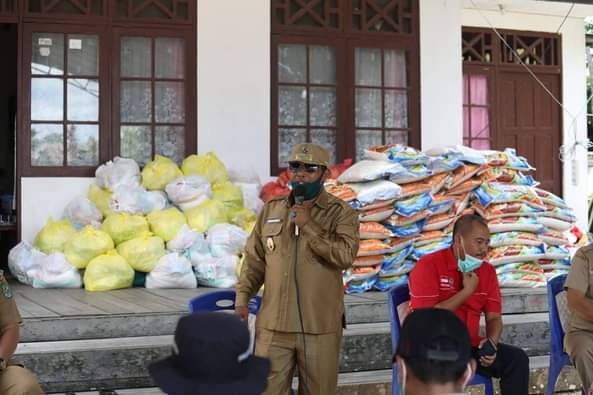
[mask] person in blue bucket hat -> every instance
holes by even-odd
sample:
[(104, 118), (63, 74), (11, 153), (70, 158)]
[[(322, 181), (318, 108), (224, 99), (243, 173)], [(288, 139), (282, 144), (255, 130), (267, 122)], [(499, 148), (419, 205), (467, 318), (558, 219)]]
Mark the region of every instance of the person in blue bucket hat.
[(173, 355), (153, 363), (149, 367), (150, 375), (161, 389), (169, 395), (200, 395), (204, 394), (229, 395), (258, 395), (263, 393), (266, 389), (270, 363), (268, 359), (250, 355), (250, 335), (246, 324), (237, 315), (220, 312), (198, 313), (185, 316), (179, 320), (175, 333)]

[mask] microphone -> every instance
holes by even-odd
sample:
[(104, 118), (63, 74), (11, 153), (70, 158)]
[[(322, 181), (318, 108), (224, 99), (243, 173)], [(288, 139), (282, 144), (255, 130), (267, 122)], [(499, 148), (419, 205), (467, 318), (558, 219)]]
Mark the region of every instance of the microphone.
[[(305, 189), (304, 185), (300, 184), (298, 184), (294, 187), (293, 191), (293, 195), (295, 204), (300, 205), (302, 205), (305, 199)], [(299, 229), (297, 225), (295, 223), (295, 236), (299, 237)], [(293, 220), (296, 216), (296, 213), (292, 213)]]

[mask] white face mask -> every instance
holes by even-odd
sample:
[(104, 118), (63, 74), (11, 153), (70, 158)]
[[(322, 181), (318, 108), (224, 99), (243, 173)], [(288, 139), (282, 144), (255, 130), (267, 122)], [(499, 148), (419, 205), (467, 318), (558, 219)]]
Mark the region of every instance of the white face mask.
[[(402, 374), (401, 391), (402, 395), (406, 395), (407, 373), (407, 369), (404, 359), (399, 359), (401, 360)], [(464, 381), (461, 389), (463, 392), (465, 388), (471, 379), (472, 377), (472, 371), (470, 362), (468, 362), (467, 365), (465, 373)]]

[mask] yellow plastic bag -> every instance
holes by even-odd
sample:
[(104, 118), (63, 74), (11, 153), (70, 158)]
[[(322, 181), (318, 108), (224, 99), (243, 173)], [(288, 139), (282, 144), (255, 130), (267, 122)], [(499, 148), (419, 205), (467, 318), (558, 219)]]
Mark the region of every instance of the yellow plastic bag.
[(147, 163), (143, 169), (141, 174), (142, 176), (142, 185), (148, 190), (155, 190), (164, 191), (166, 186), (171, 182), (179, 177), (183, 176), (183, 174), (177, 165), (170, 159), (159, 155), (155, 155), (155, 159)]
[(212, 199), (217, 200), (223, 203), (225, 207), (227, 215), (228, 221), (238, 211), (244, 207), (243, 202), (243, 194), (240, 188), (228, 181), (222, 183), (214, 184), (212, 187)]
[(110, 191), (102, 189), (97, 186), (93, 184), (89, 187), (88, 197), (103, 214), (104, 218), (105, 217), (114, 213), (110, 206), (112, 195)]
[(255, 212), (247, 208), (243, 208), (231, 214), (230, 222), (240, 227), (247, 232), (251, 233), (256, 224), (257, 216)]
[(224, 206), (221, 202), (214, 200), (207, 200), (199, 205), (186, 211), (187, 220), (191, 228), (201, 233), (205, 232), (212, 226), (219, 223), (223, 223), (227, 222), (227, 217)]
[(34, 246), (41, 251), (47, 254), (50, 254), (58, 252), (63, 252), (65, 243), (76, 234), (76, 230), (72, 224), (66, 219), (55, 222), (52, 217), (49, 217), (47, 223), (36, 236), (34, 242)]
[(141, 272), (151, 272), (157, 264), (160, 257), (162, 257), (166, 253), (163, 239), (157, 236), (148, 235), (129, 240), (117, 246), (117, 251), (128, 263), (134, 270)]
[(104, 254), (97, 256), (89, 262), (84, 274), (84, 286), (87, 291), (106, 291), (132, 287), (135, 273), (133, 268), (114, 250), (110, 250)]
[(174, 239), (182, 226), (187, 223), (185, 215), (176, 208), (173, 207), (165, 210), (154, 211), (147, 216), (147, 219), (152, 233), (162, 238), (166, 241), (169, 241)]
[(110, 235), (116, 245), (129, 240), (149, 234), (149, 226), (146, 218), (140, 215), (133, 215), (125, 213), (120, 213), (108, 216), (103, 223), (101, 227), (102, 230)]
[(205, 178), (212, 184), (217, 183), (224, 182), (229, 179), (225, 165), (220, 161), (214, 153), (210, 152), (202, 155), (190, 155), (182, 162), (182, 170), (185, 176), (196, 175), (202, 176)]
[(65, 245), (64, 250), (64, 254), (69, 262), (78, 269), (84, 269), (92, 259), (114, 248), (114, 243), (108, 233), (93, 228), (92, 226), (88, 225), (72, 237)]

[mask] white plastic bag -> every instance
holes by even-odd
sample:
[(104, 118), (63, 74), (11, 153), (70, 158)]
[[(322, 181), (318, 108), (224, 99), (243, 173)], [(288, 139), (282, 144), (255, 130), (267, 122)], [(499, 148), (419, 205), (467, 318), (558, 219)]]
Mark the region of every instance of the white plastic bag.
[(213, 257), (222, 257), (228, 255), (235, 255), (240, 253), (245, 246), (248, 235), (245, 231), (236, 225), (226, 224), (217, 224), (208, 229), (207, 239), (209, 243), (211, 253)]
[(174, 252), (183, 252), (189, 249), (193, 245), (201, 240), (205, 240), (203, 234), (191, 229), (187, 224), (182, 225), (175, 238), (166, 243), (167, 250)]
[(113, 161), (110, 161), (100, 166), (96, 171), (97, 184), (102, 188), (113, 190), (121, 185), (134, 186), (140, 186), (140, 170), (138, 164), (132, 159), (130, 159), (115, 157)]
[(147, 214), (153, 211), (165, 209), (168, 205), (166, 196), (163, 192), (157, 191), (148, 191), (141, 187), (137, 186), (120, 185), (113, 191), (110, 207), (114, 212), (136, 214)]
[(62, 253), (54, 253), (40, 259), (40, 269), (34, 272), (32, 284), (34, 288), (80, 288), (82, 285), (82, 279), (78, 270), (68, 262)]
[(253, 211), (257, 214), (259, 214), (263, 208), (264, 202), (259, 198), (261, 190), (261, 185), (257, 184), (239, 183), (235, 183), (241, 190), (243, 194), (244, 202), (244, 207), (245, 207)]
[(10, 250), (8, 257), (8, 267), (13, 276), (17, 278), (20, 283), (31, 285), (33, 280), (32, 277), (35, 271), (39, 270), (40, 266), (40, 259), (45, 257), (46, 255), (40, 251), (34, 248), (28, 243), (23, 241)]
[(103, 215), (99, 209), (86, 197), (78, 197), (69, 203), (64, 210), (64, 215), (77, 229), (81, 229), (87, 225), (90, 225), (98, 229), (100, 226), (103, 219)]
[(170, 253), (160, 258), (158, 263), (155, 267), (146, 277), (145, 288), (197, 288), (197, 280), (192, 269), (192, 265), (188, 259), (176, 253)]
[(218, 257), (214, 257), (206, 255), (195, 262), (191, 261), (195, 270), (198, 283), (205, 286), (217, 288), (230, 288), (236, 285), (237, 279), (235, 269), (239, 262), (239, 258), (235, 255), (229, 255)]
[(166, 186), (165, 190), (170, 201), (176, 204), (192, 202), (198, 202), (194, 205), (198, 204), (202, 201), (211, 198), (212, 194), (210, 182), (206, 178), (199, 176), (186, 176), (177, 178)]

